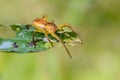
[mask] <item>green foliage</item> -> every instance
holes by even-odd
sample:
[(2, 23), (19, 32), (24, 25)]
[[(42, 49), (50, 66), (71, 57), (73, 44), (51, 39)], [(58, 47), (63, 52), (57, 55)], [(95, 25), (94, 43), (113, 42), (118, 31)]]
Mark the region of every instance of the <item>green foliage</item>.
[[(16, 25), (10, 25), (11, 29), (16, 33), (15, 37), (10, 39), (6, 39), (0, 38), (0, 49), (1, 51), (10, 52), (24, 53), (33, 52), (44, 51), (48, 49), (52, 48), (50, 44), (46, 39), (45, 35), (42, 33), (34, 33), (34, 29), (35, 31), (34, 27), (33, 27), (30, 25), (18, 25), (14, 24)], [(54, 32), (66, 43), (64, 44), (68, 44), (69, 46), (70, 42), (78, 40), (77, 39), (77, 35), (79, 35), (73, 32), (61, 31), (57, 30), (59, 31)], [(55, 47), (59, 42), (59, 41), (55, 39), (55, 38), (50, 35), (48, 35), (50, 39), (51, 39), (54, 44)], [(34, 34), (35, 41), (32, 40), (33, 36), (33, 32)]]

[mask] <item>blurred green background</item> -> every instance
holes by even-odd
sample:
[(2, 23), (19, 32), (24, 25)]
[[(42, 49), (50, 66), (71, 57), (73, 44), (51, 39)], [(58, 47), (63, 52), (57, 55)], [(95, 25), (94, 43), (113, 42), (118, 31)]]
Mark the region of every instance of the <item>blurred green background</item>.
[[(81, 36), (84, 41), (84, 45), (77, 44), (76, 46), (72, 47), (68, 47), (74, 59), (70, 60), (65, 50), (62, 46), (60, 47), (56, 47), (52, 49), (42, 52), (27, 54), (16, 54), (14, 53), (12, 54), (0, 52), (0, 80), (120, 80), (120, 41), (120, 6), (120, 0), (0, 0), (0, 24), (5, 25), (13, 24), (17, 23), (22, 24), (31, 24), (34, 18), (41, 17), (44, 15), (48, 15), (49, 16), (49, 20), (54, 20), (56, 24), (67, 23), (74, 25), (79, 31)], [(1, 30), (0, 31), (1, 31), (0, 35), (4, 36), (3, 35), (8, 37), (12, 35), (8, 28)]]

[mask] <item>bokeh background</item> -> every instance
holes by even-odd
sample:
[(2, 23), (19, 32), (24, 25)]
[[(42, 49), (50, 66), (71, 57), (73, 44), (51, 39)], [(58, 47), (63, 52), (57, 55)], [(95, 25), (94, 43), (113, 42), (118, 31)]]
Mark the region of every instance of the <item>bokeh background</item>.
[[(0, 52), (0, 80), (120, 80), (120, 25), (120, 0), (0, 0), (0, 24), (4, 25), (15, 24), (31, 24), (34, 18), (41, 17), (44, 15), (48, 15), (49, 16), (49, 20), (54, 20), (56, 24), (67, 23), (74, 25), (79, 31), (81, 36), (84, 41), (84, 45), (77, 44), (73, 47), (68, 47), (73, 57), (72, 61), (66, 53), (65, 49), (61, 46), (62, 47), (56, 47), (52, 49), (42, 52), (28, 54), (24, 54), (6, 53)], [(8, 28), (4, 28), (6, 29), (0, 30), (1, 31), (0, 35), (7, 37), (12, 36), (12, 35)]]

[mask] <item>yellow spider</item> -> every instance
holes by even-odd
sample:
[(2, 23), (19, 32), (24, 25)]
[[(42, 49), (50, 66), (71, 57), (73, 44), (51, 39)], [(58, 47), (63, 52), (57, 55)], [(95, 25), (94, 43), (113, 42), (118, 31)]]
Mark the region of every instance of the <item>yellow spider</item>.
[[(46, 37), (50, 43), (53, 48), (53, 45), (49, 37), (48, 38), (48, 34), (50, 34), (55, 38), (63, 45), (67, 52), (70, 58), (72, 58), (72, 57), (68, 49), (65, 45), (64, 43), (55, 33), (56, 30), (63, 30), (63, 27), (67, 27), (73, 31), (77, 34), (78, 34), (78, 31), (74, 29), (71, 25), (67, 24), (62, 24), (57, 26), (53, 21), (50, 22), (48, 21), (46, 16), (41, 17), (43, 18), (37, 18), (32, 22), (32, 26), (36, 28), (35, 32), (37, 32), (44, 33)], [(79, 35), (81, 45), (83, 42), (81, 38), (80, 37)]]

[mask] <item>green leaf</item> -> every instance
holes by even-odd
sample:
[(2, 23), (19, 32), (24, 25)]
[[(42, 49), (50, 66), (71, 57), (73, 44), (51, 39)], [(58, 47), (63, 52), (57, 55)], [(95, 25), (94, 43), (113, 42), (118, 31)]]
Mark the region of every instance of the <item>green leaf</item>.
[[(46, 39), (45, 35), (42, 33), (35, 33), (34, 38), (35, 38), (35, 42), (32, 41), (33, 34), (35, 29), (30, 25), (15, 24), (13, 25), (9, 25), (9, 28), (10, 26), (12, 30), (15, 31), (16, 34), (14, 38), (8, 39), (6, 39), (0, 38), (0, 50), (2, 51), (9, 52), (24, 53), (35, 52), (48, 50), (48, 49), (52, 48), (51, 45)], [(74, 41), (78, 39), (78, 34), (75, 33), (71, 31), (72, 32), (61, 31), (57, 31), (55, 32), (62, 40), (64, 40), (62, 41), (68, 45), (69, 43)], [(54, 46), (57, 46), (59, 42), (59, 41), (54, 38), (53, 36), (49, 35), (48, 35), (51, 40), (54, 44)], [(2, 28), (2, 25), (1, 26)]]

